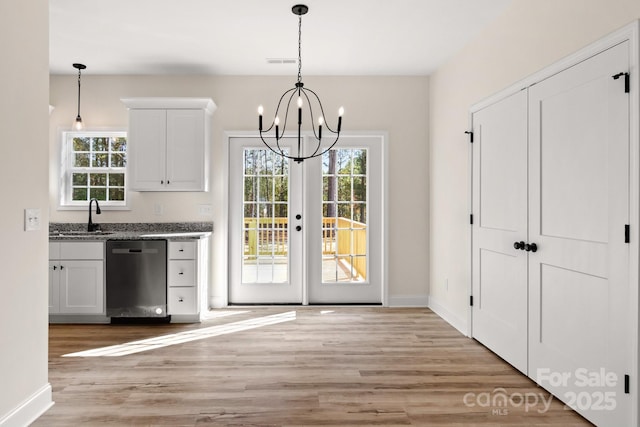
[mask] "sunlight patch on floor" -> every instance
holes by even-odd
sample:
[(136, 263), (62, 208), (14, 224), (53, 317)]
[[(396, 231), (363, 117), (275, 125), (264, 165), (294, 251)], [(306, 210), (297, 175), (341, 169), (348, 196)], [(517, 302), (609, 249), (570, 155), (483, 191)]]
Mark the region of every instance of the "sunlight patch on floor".
[(206, 320), (231, 316), (233, 315), (249, 313), (251, 311), (243, 310), (210, 310), (202, 315), (202, 319)]
[(105, 347), (67, 354), (61, 357), (110, 357), (123, 356), (178, 344), (239, 332), (295, 320), (296, 318), (296, 310), (282, 313), (249, 319), (241, 321), (171, 334)]

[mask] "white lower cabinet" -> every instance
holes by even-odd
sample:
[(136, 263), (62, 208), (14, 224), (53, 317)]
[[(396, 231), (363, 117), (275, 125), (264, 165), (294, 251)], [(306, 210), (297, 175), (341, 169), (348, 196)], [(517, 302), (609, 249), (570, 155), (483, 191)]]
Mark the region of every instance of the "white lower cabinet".
[(172, 322), (191, 321), (199, 321), (208, 308), (207, 299), (208, 275), (208, 253), (209, 237), (196, 240), (180, 241), (168, 241), (168, 277), (167, 282), (168, 312), (172, 317)]
[(198, 315), (197, 303), (196, 287), (170, 287), (168, 290), (168, 305), (169, 314), (174, 315)]
[(105, 314), (104, 297), (104, 242), (50, 242), (49, 281), (49, 314)]

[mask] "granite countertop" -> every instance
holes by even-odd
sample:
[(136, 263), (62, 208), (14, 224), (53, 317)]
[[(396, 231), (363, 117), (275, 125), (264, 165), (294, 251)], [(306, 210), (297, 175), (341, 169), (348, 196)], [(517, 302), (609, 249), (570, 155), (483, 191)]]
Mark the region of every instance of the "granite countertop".
[(133, 240), (169, 239), (192, 240), (208, 237), (213, 233), (213, 222), (185, 222), (181, 223), (100, 223), (100, 231), (88, 232), (86, 223), (49, 223), (49, 241), (55, 241), (69, 240), (80, 241)]

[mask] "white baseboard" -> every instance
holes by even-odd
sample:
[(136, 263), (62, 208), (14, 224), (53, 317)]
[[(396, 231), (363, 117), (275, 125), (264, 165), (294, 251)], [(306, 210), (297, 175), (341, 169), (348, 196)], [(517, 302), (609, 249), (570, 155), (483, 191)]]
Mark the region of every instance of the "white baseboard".
[(444, 320), (459, 331), (466, 336), (468, 335), (468, 328), (467, 321), (453, 313), (448, 309), (432, 297), (430, 297), (429, 302), (429, 308)]
[(226, 297), (218, 296), (214, 296), (209, 298), (209, 309), (214, 308), (212, 309), (219, 308), (224, 308), (228, 306)]
[(0, 427), (22, 427), (30, 425), (32, 423), (52, 406), (53, 406), (51, 385), (48, 383), (20, 405), (0, 419)]
[(429, 307), (429, 297), (426, 295), (401, 295), (399, 296), (389, 296), (388, 305), (390, 307)]

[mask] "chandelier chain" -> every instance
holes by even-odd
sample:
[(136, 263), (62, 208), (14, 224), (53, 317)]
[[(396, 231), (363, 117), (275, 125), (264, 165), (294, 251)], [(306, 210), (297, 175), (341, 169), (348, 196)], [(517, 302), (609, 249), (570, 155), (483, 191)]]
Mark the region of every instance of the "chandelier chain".
[(299, 27), (298, 54), (298, 83), (302, 82), (301, 81), (301, 24), (302, 18), (303, 17), (299, 16)]

